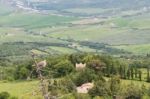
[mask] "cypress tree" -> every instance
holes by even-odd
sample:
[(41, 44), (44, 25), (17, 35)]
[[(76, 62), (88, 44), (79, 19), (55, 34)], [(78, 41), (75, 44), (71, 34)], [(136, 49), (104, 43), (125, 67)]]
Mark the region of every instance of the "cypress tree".
[(126, 67), (124, 65), (123, 70), (123, 74), (125, 80), (126, 78)]
[(139, 80), (142, 81), (142, 71), (140, 69), (138, 73), (139, 73)]
[(136, 65), (134, 68), (135, 74), (135, 78), (137, 78), (138, 71)]
[(130, 74), (130, 69), (128, 69), (127, 72), (127, 78), (130, 79), (131, 73)]
[(131, 79), (134, 79), (134, 71), (132, 66), (131, 69)]
[(123, 75), (123, 70), (122, 66), (119, 66), (119, 74), (121, 78), (125, 77)]
[(150, 82), (150, 76), (149, 69), (149, 65), (147, 68), (147, 82)]

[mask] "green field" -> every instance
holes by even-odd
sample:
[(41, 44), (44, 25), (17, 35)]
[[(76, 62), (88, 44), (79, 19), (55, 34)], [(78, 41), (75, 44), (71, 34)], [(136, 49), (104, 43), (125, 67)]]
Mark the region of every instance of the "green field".
[(109, 9), (95, 8), (89, 8), (85, 7), (87, 8), (78, 8), (66, 9), (65, 11), (73, 13), (81, 14), (85, 14), (89, 15), (96, 14), (107, 13), (105, 12), (113, 11), (113, 9)]
[[(31, 8), (38, 10), (38, 12), (30, 11), (15, 7), (8, 4), (2, 4), (2, 2), (6, 0), (0, 0), (0, 93), (7, 91), (11, 96), (15, 96), (21, 99), (42, 99), (42, 95), (39, 87), (40, 83), (37, 79), (38, 74), (37, 74), (35, 69), (38, 69), (38, 66), (33, 67), (31, 52), (36, 53), (35, 58), (37, 61), (47, 59), (47, 66), (44, 71), (40, 68), (43, 74), (47, 79), (51, 75), (55, 81), (52, 81), (56, 84), (54, 87), (54, 93), (51, 94), (55, 94), (55, 88), (57, 93), (63, 96), (68, 95), (74, 94), (72, 86), (78, 86), (80, 81), (74, 81), (77, 77), (82, 78), (82, 73), (75, 72), (75, 64), (78, 63), (85, 62), (88, 68), (83, 76), (83, 81), (85, 76), (88, 82), (98, 82), (96, 76), (100, 76), (97, 70), (100, 70), (106, 74), (104, 78), (106, 81), (110, 81), (110, 77), (114, 75), (121, 78), (121, 87), (123, 88), (122, 93), (127, 85), (132, 83), (138, 86), (145, 85), (147, 89), (150, 88), (150, 85), (147, 72), (149, 64), (148, 60), (150, 53), (150, 7), (141, 6), (146, 3), (137, 4), (139, 6), (128, 9), (128, 6), (120, 7), (119, 1), (115, 4), (110, 0), (111, 4), (107, 4), (112, 6), (108, 7), (103, 6), (104, 0), (97, 0), (94, 2), (101, 2), (101, 5), (95, 4), (88, 4), (89, 0), (82, 0), (82, 2), (77, 3), (78, 0), (69, 3), (68, 4), (69, 0), (62, 2), (64, 0), (55, 0), (52, 2), (49, 0), (49, 5), (44, 2), (36, 2), (36, 0), (31, 1)], [(34, 75), (30, 75), (36, 80), (29, 81), (25, 80), (29, 75), (32, 70)], [(132, 73), (128, 79), (130, 80), (124, 80), (128, 74), (127, 72)], [(62, 4), (56, 9), (53, 5), (58, 5), (60, 1)], [(109, 70), (102, 71), (103, 67)], [(72, 77), (70, 82), (67, 77)], [(26, 2), (29, 0), (21, 0), (20, 1)], [(73, 3), (80, 5), (76, 7)], [(133, 68), (128, 67), (133, 64)], [(60, 78), (60, 82), (56, 80)], [(139, 66), (139, 67), (134, 67), (134, 65)], [(89, 52), (87, 53), (81, 53), (83, 52)], [(138, 72), (137, 76), (135, 72)], [(85, 4), (82, 5), (83, 1)], [(139, 65), (141, 62), (142, 66)], [(142, 76), (140, 77), (140, 72)], [(132, 77), (133, 75), (136, 77)], [(65, 85), (67, 81), (67, 85)], [(86, 77), (89, 74), (87, 78)]]
[(141, 45), (127, 45), (115, 46), (115, 48), (122, 49), (126, 50), (124, 51), (133, 52), (135, 54), (142, 54), (140, 55), (150, 53), (150, 45), (148, 44), (143, 44)]
[[(133, 14), (139, 13), (135, 10), (126, 11), (122, 11), (122, 14), (117, 14), (118, 16), (106, 18), (96, 17), (96, 19), (101, 20), (96, 22), (95, 18), (91, 17), (87, 18), (81, 18), (73, 16), (57, 15), (53, 15), (54, 12), (50, 12), (49, 14), (44, 14), (25, 11), (9, 8), (3, 5), (0, 10), (0, 45), (0, 49), (6, 49), (6, 46), (3, 46), (3, 43), (18, 42), (22, 42), (28, 44), (29, 42), (34, 44), (31, 46), (26, 47), (24, 55), (32, 50), (41, 51), (36, 53), (49, 53), (58, 53), (56, 52), (63, 53), (73, 53), (78, 51), (91, 52), (96, 52), (96, 50), (102, 50), (98, 48), (91, 48), (88, 46), (79, 45), (78, 49), (70, 48), (66, 46), (75, 42), (70, 40), (91, 42), (95, 42), (109, 44), (111, 48), (118, 49), (123, 49), (124, 51), (131, 52), (134, 54), (145, 54), (149, 53), (150, 33), (150, 22), (149, 18), (150, 14), (149, 13), (143, 14), (139, 16)], [(79, 15), (83, 13), (88, 14), (99, 14), (106, 13), (114, 11), (119, 9), (114, 9), (90, 8), (84, 7), (86, 8), (81, 8), (65, 9), (63, 10), (69, 12), (79, 14)], [(127, 14), (129, 13), (134, 16), (128, 17), (120, 17), (123, 15)], [(7, 46), (10, 50), (11, 48), (15, 50), (16, 46)], [(34, 42), (43, 43), (43, 45), (39, 44), (37, 48)], [(17, 48), (16, 51), (21, 50), (20, 48), (23, 46)], [(87, 24), (82, 25), (82, 21), (84, 24), (84, 20)], [(78, 22), (75, 25), (74, 22)]]
[(34, 99), (34, 97), (32, 96), (32, 92), (39, 90), (38, 87), (39, 82), (37, 81), (21, 81), (17, 82), (10, 82), (6, 83), (0, 82), (0, 92), (4, 92), (4, 91), (8, 92), (13, 96), (15, 96), (19, 98), (20, 99), (26, 99), (24, 98), (28, 99), (27, 98), (29, 99), (29, 97), (32, 97), (32, 99)]
[[(8, 82), (6, 83), (0, 82), (0, 92), (4, 92), (5, 91), (9, 92), (12, 96), (16, 96), (20, 98), (18, 99), (28, 99), (26, 98), (36, 99), (42, 96), (39, 95), (41, 94), (33, 96), (32, 93), (35, 92), (39, 91), (38, 86), (39, 86), (39, 82), (37, 81), (22, 81), (20, 82)], [(145, 85), (147, 88), (150, 87), (150, 84), (145, 82), (136, 81), (130, 80), (121, 80), (121, 85), (124, 86), (125, 86), (132, 83), (138, 86), (140, 86)], [(108, 78), (107, 79), (108, 81)]]

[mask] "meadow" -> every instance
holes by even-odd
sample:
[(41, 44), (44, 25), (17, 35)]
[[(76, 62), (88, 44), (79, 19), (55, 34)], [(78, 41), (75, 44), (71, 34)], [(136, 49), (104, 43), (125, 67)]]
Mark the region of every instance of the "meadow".
[[(89, 91), (90, 98), (94, 94), (105, 97), (106, 94), (111, 97), (114, 95), (113, 90), (117, 91), (117, 96), (126, 94), (129, 90), (126, 88), (132, 83), (138, 88), (133, 89), (136, 95), (139, 93), (146, 97), (145, 99), (149, 98), (150, 93), (148, 93), (150, 86), (150, 78), (148, 78), (149, 62), (148, 62), (150, 51), (150, 11), (149, 13), (150, 8), (142, 8), (138, 7), (135, 9), (125, 9), (119, 6), (118, 8), (110, 7), (104, 8), (89, 6), (71, 7), (72, 4), (65, 8), (63, 4), (55, 10), (53, 5), (49, 6), (44, 3), (38, 3), (34, 2), (32, 6), (38, 7), (39, 12), (27, 11), (14, 7), (8, 7), (8, 5), (2, 4), (0, 0), (0, 78), (0, 92), (8, 92), (11, 96), (15, 96), (21, 99), (42, 99), (42, 95), (39, 89), (39, 83), (36, 72), (33, 72), (33, 78), (36, 80), (26, 81), (30, 71), (35, 71), (35, 68), (31, 59), (31, 52), (38, 56), (37, 60), (47, 59), (47, 67), (42, 72), (47, 77), (53, 77), (53, 83), (55, 79), (56, 81), (53, 86), (47, 86), (52, 95), (57, 96), (62, 95), (61, 99), (71, 99), (64, 96), (72, 95), (73, 97), (75, 91), (73, 87), (89, 82), (94, 82), (96, 87), (91, 94)], [(76, 71), (75, 66), (76, 63), (86, 63), (87, 65), (86, 71), (80, 72)], [(96, 72), (100, 70), (93, 66), (102, 66), (101, 72)], [(121, 83), (121, 93), (116, 90)], [(146, 85), (146, 89), (139, 89)], [(107, 92), (100, 95), (100, 93), (104, 91)], [(118, 82), (119, 79), (122, 82)], [(45, 8), (46, 10), (41, 10)], [(83, 94), (83, 99), (85, 99)]]
[[(117, 15), (117, 17), (104, 18), (98, 17), (95, 19), (88, 17), (90, 18), (84, 18), (72, 16), (58, 15), (53, 15), (51, 14), (52, 12), (48, 14), (44, 14), (24, 11), (18, 9), (14, 9), (8, 8), (5, 5), (1, 6), (0, 23), (0, 43), (3, 45), (0, 45), (1, 49), (5, 48), (2, 43), (17, 42), (23, 42), (28, 44), (28, 42), (32, 42), (55, 43), (56, 45), (51, 44), (50, 48), (49, 45), (36, 47), (28, 47), (28, 49), (24, 52), (28, 52), (32, 50), (40, 50), (39, 54), (40, 53), (49, 53), (53, 52), (64, 53), (73, 53), (77, 51), (94, 52), (96, 52), (96, 50), (100, 50), (101, 53), (101, 49), (97, 49), (89, 48), (89, 46), (84, 46), (79, 44), (78, 49), (72, 48), (67, 47), (67, 45), (72, 44), (78, 42), (86, 41), (87, 42), (94, 42), (103, 43), (107, 44), (114, 49), (124, 50), (124, 51), (133, 53), (134, 54), (145, 54), (149, 53), (149, 46), (145, 46), (150, 43), (149, 25), (150, 27), (149, 17), (149, 13), (140, 15), (140, 16), (135, 15), (134, 11), (130, 11), (130, 13), (134, 15), (133, 16), (129, 17), (121, 17), (120, 11)], [(94, 14), (99, 14), (106, 13), (110, 11), (115, 11), (115, 9), (110, 9), (90, 8), (79, 8), (77, 9), (65, 9), (65, 11), (68, 11), (72, 13), (83, 13), (90, 14), (92, 15), (94, 11), (96, 13)], [(9, 47), (16, 48), (16, 46), (15, 46), (11, 46)], [(21, 50), (19, 46), (17, 50)], [(73, 41), (69, 41), (70, 39), (75, 40)], [(140, 47), (140, 49), (136, 48)], [(82, 23), (85, 22), (84, 24)], [(87, 10), (88, 9), (88, 13)]]
[(33, 96), (32, 97), (32, 93), (35, 91), (39, 91), (38, 87), (39, 83), (38, 81), (17, 81), (13, 82), (0, 82), (0, 92), (4, 92), (5, 91), (9, 92), (12, 96), (15, 96), (19, 98), (20, 99), (25, 99), (27, 98), (30, 99), (28, 98), (32, 99), (30, 98), (35, 99), (37, 98)]
[[(38, 99), (36, 98), (41, 99), (42, 99), (42, 96), (40, 92), (37, 91), (39, 91), (39, 81), (35, 80), (37, 81), (20, 81), (16, 82), (18, 81), (12, 82), (0, 82), (0, 92), (4, 92), (5, 91), (9, 92), (12, 96), (16, 96), (20, 99), (28, 99), (26, 98), (30, 99), (28, 98), (33, 99)], [(127, 85), (132, 83), (133, 84), (139, 86), (143, 86), (143, 85), (147, 87), (147, 88), (150, 87), (150, 84), (142, 81), (141, 83), (141, 81), (125, 80), (121, 80), (121, 86), (124, 87), (122, 86), (127, 86)], [(37, 95), (33, 95), (34, 92), (38, 92), (39, 94)], [(107, 80), (110, 78), (106, 78)], [(63, 99), (63, 97), (61, 98)]]

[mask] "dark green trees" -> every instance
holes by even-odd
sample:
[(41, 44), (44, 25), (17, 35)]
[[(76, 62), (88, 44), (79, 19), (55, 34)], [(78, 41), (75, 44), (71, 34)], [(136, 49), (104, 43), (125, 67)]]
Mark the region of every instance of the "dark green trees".
[(70, 61), (66, 60), (63, 60), (54, 65), (55, 77), (59, 77), (64, 76), (70, 73), (74, 70), (74, 66), (73, 65)]
[(1, 92), (0, 95), (0, 99), (8, 99), (10, 96), (11, 95), (7, 92)]
[(94, 88), (92, 88), (89, 92), (89, 93), (92, 97), (99, 96), (107, 96), (111, 94), (110, 88), (109, 87), (106, 82), (100, 80), (96, 82), (95, 82), (94, 86), (95, 84)]
[(111, 78), (109, 82), (110, 84), (110, 88), (112, 96), (119, 94), (120, 90), (120, 84), (121, 82), (119, 77), (118, 76), (115, 76), (111, 77)]
[(147, 70), (147, 82), (150, 82), (150, 69), (148, 65)]

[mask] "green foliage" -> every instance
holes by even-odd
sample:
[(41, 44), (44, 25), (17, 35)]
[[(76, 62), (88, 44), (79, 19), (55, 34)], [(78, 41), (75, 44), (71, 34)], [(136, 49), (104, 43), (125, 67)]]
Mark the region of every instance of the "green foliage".
[(74, 94), (75, 98), (76, 99), (91, 99), (90, 95), (86, 94), (80, 94), (76, 93)]
[(8, 99), (19, 99), (16, 97), (11, 97)]
[(142, 92), (140, 88), (132, 83), (128, 85), (124, 94), (125, 98), (126, 99), (141, 99), (142, 95)]
[(98, 75), (96, 75), (94, 71), (90, 69), (86, 69), (84, 70), (79, 72), (75, 75), (71, 75), (73, 76), (72, 79), (76, 86), (79, 86), (85, 83), (88, 83), (93, 81), (94, 80), (98, 79)]
[(14, 75), (15, 75), (15, 79), (27, 79), (28, 76), (30, 76), (29, 72), (30, 74), (30, 70), (29, 70), (25, 67), (27, 66), (21, 65), (19, 66), (18, 66)]
[(10, 96), (11, 95), (7, 92), (1, 92), (0, 95), (0, 99), (8, 99)]
[(66, 60), (62, 60), (54, 66), (55, 74), (56, 77), (59, 77), (66, 76), (66, 75), (71, 73), (74, 69), (74, 67), (70, 61)]
[(69, 60), (75, 65), (77, 63), (82, 63), (83, 61), (83, 59), (86, 54), (84, 53), (74, 53), (75, 54), (72, 54), (69, 56)]
[(139, 80), (142, 81), (142, 71), (140, 69), (138, 72), (139, 76)]
[(86, 65), (90, 67), (88, 68), (90, 68), (97, 71), (102, 71), (103, 69), (104, 67), (105, 69), (105, 63), (99, 60), (92, 60)]
[(147, 82), (150, 82), (150, 70), (148, 66), (147, 69)]
[(118, 76), (115, 76), (111, 77), (111, 78), (109, 82), (110, 84), (110, 88), (112, 96), (119, 94), (120, 90), (121, 84), (120, 78)]
[(111, 91), (108, 84), (106, 82), (99, 80), (96, 82), (95, 83), (94, 88), (92, 88), (89, 92), (89, 93), (92, 97), (99, 96), (107, 96), (111, 94)]
[(73, 92), (75, 92), (76, 88), (76, 86), (75, 85), (69, 77), (65, 77), (67, 78), (64, 78), (56, 80), (49, 80), (48, 88), (48, 92), (49, 91), (51, 96), (53, 96), (57, 97), (58, 96), (62, 96), (63, 98), (66, 97), (67, 98), (71, 96), (69, 95), (70, 96), (66, 95), (69, 94)]

